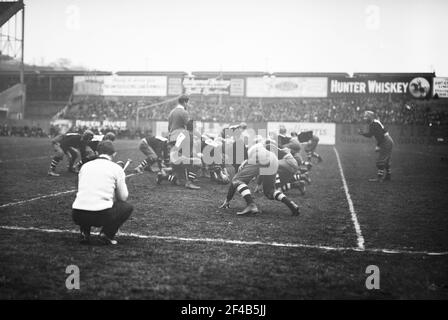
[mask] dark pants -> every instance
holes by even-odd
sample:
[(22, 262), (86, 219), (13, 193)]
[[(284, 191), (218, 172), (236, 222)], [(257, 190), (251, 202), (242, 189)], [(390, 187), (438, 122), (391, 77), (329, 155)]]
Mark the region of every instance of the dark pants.
[(126, 202), (122, 201), (116, 201), (112, 208), (107, 209), (100, 211), (90, 211), (74, 209), (72, 211), (72, 217), (75, 224), (79, 225), (82, 232), (90, 235), (90, 227), (102, 227), (102, 231), (107, 236), (112, 239), (115, 235), (120, 227), (130, 216), (133, 210), (133, 206)]

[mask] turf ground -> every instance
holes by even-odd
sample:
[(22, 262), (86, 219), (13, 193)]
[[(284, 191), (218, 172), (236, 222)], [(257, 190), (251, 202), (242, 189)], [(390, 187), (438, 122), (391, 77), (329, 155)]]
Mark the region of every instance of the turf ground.
[[(323, 156), (325, 162), (314, 166), (311, 173), (312, 183), (303, 197), (296, 190), (288, 193), (302, 208), (301, 216), (292, 216), (283, 204), (265, 199), (261, 194), (254, 195), (263, 213), (255, 216), (237, 216), (235, 212), (244, 207), (244, 201), (236, 194), (230, 210), (218, 209), (227, 192), (227, 186), (217, 185), (202, 177), (199, 182), (202, 190), (194, 191), (168, 184), (156, 185), (154, 173), (130, 175), (127, 180), (134, 211), (129, 221), (123, 225), (117, 246), (103, 246), (96, 241), (90, 246), (79, 245), (76, 228), (71, 219), (71, 205), (75, 196), (77, 176), (65, 172), (65, 163), (58, 166), (61, 177), (50, 177), (46, 175), (51, 155), (51, 148), (48, 139), (16, 138), (0, 138), (0, 299), (110, 298), (117, 299), (325, 299), (329, 298), (370, 299), (448, 299), (448, 293), (448, 182), (447, 150), (440, 148), (395, 148), (393, 156), (393, 182), (378, 184), (367, 181), (375, 175), (373, 144), (330, 146), (319, 146), (317, 151)], [(117, 141), (118, 160), (134, 159), (131, 169), (144, 157), (137, 149), (138, 141)], [(81, 290), (68, 290), (65, 285), (66, 267), (73, 263), (80, 268)], [(380, 268), (380, 290), (367, 290), (365, 284), (369, 264)]]

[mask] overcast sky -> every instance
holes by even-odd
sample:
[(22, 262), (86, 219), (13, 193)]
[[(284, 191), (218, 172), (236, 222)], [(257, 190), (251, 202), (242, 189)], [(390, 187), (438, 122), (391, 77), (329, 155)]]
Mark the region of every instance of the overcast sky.
[(438, 75), (448, 76), (448, 51), (447, 32), (448, 1), (442, 0), (419, 1), (407, 0), (329, 0), (323, 1), (275, 0), (128, 0), (124, 1), (90, 0), (25, 0), (26, 10), (26, 36), (25, 59), (28, 63), (48, 63), (59, 58), (68, 58), (76, 64), (81, 64), (89, 68), (109, 71), (130, 70), (161, 70), (192, 71), (219, 70), (227, 71), (356, 72), (429, 72), (434, 69)]

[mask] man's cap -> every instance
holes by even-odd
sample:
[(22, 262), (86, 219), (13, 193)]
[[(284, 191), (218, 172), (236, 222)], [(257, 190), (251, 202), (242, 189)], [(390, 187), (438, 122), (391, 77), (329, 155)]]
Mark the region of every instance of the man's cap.
[(374, 112), (372, 111), (365, 111), (364, 113), (364, 117), (371, 118), (375, 117), (374, 116)]
[(241, 122), (239, 126), (240, 128), (245, 129), (247, 128), (247, 123), (243, 122)]
[(97, 150), (99, 155), (100, 154), (112, 155), (115, 153), (115, 149), (113, 144), (112, 141), (107, 140), (105, 141), (101, 141), (98, 145)]
[(185, 95), (181, 95), (178, 100), (179, 103), (181, 104), (189, 101), (189, 97), (188, 96), (184, 94)]

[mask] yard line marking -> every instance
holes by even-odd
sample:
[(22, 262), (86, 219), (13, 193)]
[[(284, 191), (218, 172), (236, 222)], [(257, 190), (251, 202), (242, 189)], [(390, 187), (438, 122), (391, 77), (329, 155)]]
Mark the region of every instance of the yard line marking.
[[(60, 196), (66, 194), (72, 193), (77, 191), (77, 189), (71, 189), (73, 190), (69, 190), (41, 196), (29, 199), (16, 202), (9, 203), (1, 205), (0, 204), (0, 209), (12, 206), (20, 205), (34, 201), (43, 199), (55, 197)], [(131, 177), (136, 175), (139, 173), (134, 173), (126, 176), (127, 177)]]
[(358, 247), (361, 250), (365, 250), (365, 248), (364, 243), (365, 243), (358, 220), (356, 212), (354, 208), (353, 202), (352, 202), (348, 187), (345, 177), (340, 159), (339, 154), (335, 146), (333, 146), (334, 152), (335, 152), (343, 185), (349, 208), (351, 215), (352, 222), (353, 222), (357, 237), (357, 241)]
[[(19, 161), (38, 160), (43, 159), (47, 159), (51, 160), (52, 159), (52, 155), (50, 154), (46, 156), (33, 157), (25, 158), (6, 159), (3, 159), (5, 160), (0, 159), (0, 164), (5, 163), (15, 162)], [(124, 148), (122, 149), (117, 150), (119, 151), (126, 151), (133, 150), (136, 148)]]
[(3, 163), (16, 162), (21, 161), (34, 160), (45, 159), (49, 159), (52, 157), (46, 156), (41, 156), (39, 157), (21, 158), (12, 159), (8, 159), (2, 160), (0, 158), (0, 164)]
[[(419, 251), (395, 249), (389, 249), (373, 248), (361, 249), (358, 247), (336, 247), (319, 245), (296, 243), (267, 242), (259, 241), (252, 241), (236, 240), (217, 238), (194, 238), (171, 236), (147, 235), (132, 233), (121, 233), (120, 231), (119, 236), (142, 239), (149, 239), (170, 241), (187, 242), (223, 243), (225, 244), (255, 246), (253, 245), (293, 248), (301, 248), (314, 249), (328, 251), (346, 251), (375, 253), (394, 254), (412, 254), (419, 255), (442, 256), (448, 255), (448, 251), (442, 252)], [(0, 229), (16, 231), (32, 231), (46, 233), (78, 234), (80, 232), (76, 230), (58, 229), (50, 229), (31, 227), (7, 226), (0, 226)]]
[(43, 199), (48, 198), (55, 197), (66, 194), (75, 192), (78, 189), (72, 189), (74, 190), (63, 191), (65, 192), (60, 192), (42, 196), (37, 197), (26, 200), (24, 200), (16, 202), (8, 203), (0, 206), (0, 208), (2, 208), (19, 205), (34, 201)]

